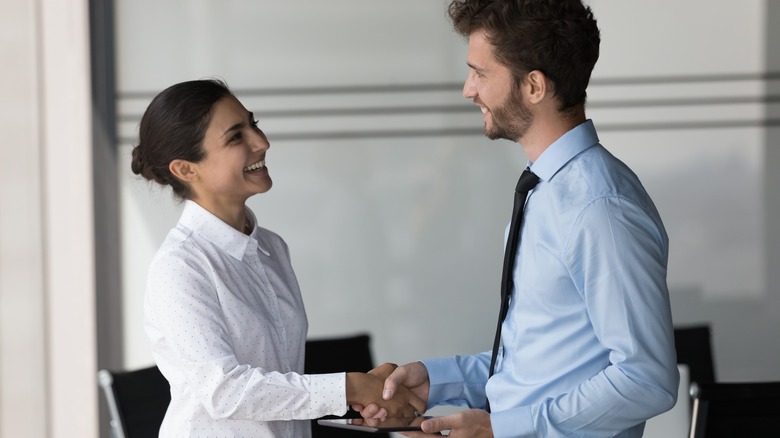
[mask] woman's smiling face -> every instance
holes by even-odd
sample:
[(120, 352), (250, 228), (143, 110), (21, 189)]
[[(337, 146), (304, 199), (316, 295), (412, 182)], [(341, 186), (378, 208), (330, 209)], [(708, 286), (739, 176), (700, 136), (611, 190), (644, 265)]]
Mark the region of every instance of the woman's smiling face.
[(255, 194), (267, 192), (272, 187), (272, 181), (265, 163), (266, 152), (270, 146), (267, 137), (258, 127), (253, 115), (233, 95), (221, 99), (214, 104), (209, 123), (203, 139), (204, 160), (192, 164), (197, 170), (198, 178), (190, 183), (193, 194), (192, 198), (202, 204), (218, 208), (221, 206), (229, 208), (238, 204), (243, 205), (248, 198)]

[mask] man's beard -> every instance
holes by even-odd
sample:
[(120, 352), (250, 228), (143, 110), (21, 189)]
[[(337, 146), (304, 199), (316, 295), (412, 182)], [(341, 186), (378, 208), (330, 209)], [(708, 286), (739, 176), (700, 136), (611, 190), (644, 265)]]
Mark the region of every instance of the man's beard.
[(492, 140), (499, 139), (505, 139), (513, 141), (517, 141), (526, 134), (533, 121), (533, 115), (523, 101), (522, 96), (519, 90), (514, 88), (503, 105), (500, 107), (490, 110), (492, 121), (492, 127), (488, 128), (487, 122), (484, 127), (484, 132), (485, 136)]

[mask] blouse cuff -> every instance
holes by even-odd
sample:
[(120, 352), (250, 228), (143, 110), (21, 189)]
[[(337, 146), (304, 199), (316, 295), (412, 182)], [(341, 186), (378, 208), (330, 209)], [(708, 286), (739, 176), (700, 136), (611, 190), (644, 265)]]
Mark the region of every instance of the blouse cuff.
[(346, 388), (346, 373), (319, 374), (310, 374), (306, 376), (310, 379), (311, 397), (311, 406), (313, 406), (315, 411), (315, 416), (335, 415), (342, 416), (347, 413)]

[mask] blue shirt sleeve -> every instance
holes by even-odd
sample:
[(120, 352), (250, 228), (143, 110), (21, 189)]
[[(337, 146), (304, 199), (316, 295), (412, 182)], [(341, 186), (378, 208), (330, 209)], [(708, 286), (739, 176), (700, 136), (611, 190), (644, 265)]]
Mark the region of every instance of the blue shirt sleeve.
[(428, 371), (430, 386), (428, 401), (429, 407), (440, 405), (463, 405), (473, 408), (485, 409), (487, 397), (485, 390), (485, 385), (487, 381), (491, 354), (489, 351), (471, 356), (456, 356), (448, 358), (426, 360), (422, 362)]
[[(667, 240), (663, 226), (638, 204), (617, 195), (596, 199), (584, 208), (568, 236), (562, 260), (580, 297), (600, 348), (608, 352), (608, 363), (598, 372), (569, 389), (534, 401), (490, 413), (494, 437), (641, 436), (642, 422), (672, 407), (676, 399), (678, 380), (666, 278)], [(431, 384), (429, 404), (464, 404), (472, 408), (485, 408), (485, 387), (490, 359), (489, 352), (478, 355), (425, 361)], [(527, 367), (564, 366), (559, 359), (550, 355), (544, 363), (523, 364)], [(505, 395), (514, 389), (505, 387), (500, 390)], [(519, 371), (505, 369), (500, 372), (515, 373)], [(563, 329), (566, 324), (559, 324), (556, 328)]]
[(606, 197), (595, 200), (584, 209), (571, 234), (565, 253), (565, 262), (577, 289), (582, 296), (595, 334), (603, 348), (609, 351), (609, 366), (566, 393), (548, 398), (542, 402), (492, 414), (491, 419), (495, 437), (517, 437), (612, 436), (627, 430), (672, 407), (675, 403), (679, 378), (673, 350), (673, 336), (666, 281), (666, 235), (643, 209), (627, 199), (616, 197)]

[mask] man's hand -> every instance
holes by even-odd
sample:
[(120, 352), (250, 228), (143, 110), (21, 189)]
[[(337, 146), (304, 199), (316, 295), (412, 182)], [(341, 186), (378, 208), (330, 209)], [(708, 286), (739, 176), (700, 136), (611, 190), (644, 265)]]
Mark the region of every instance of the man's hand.
[[(425, 403), (427, 403), (430, 385), (427, 370), (421, 362), (414, 362), (399, 367), (394, 364), (386, 363), (369, 372), (372, 375), (385, 378), (382, 396), (383, 400), (391, 400), (397, 393), (409, 391)], [(360, 412), (362, 417), (367, 418), (382, 418), (387, 416), (387, 412), (381, 407), (373, 403), (366, 405), (353, 404), (351, 408)], [(423, 413), (426, 410), (423, 408), (419, 413)]]
[(427, 370), (421, 362), (413, 362), (408, 364), (395, 368), (389, 376), (385, 379), (383, 394), (383, 399), (388, 400), (392, 398), (398, 390), (399, 386), (405, 386), (410, 390), (418, 397), (427, 403), (430, 385)]
[(490, 414), (484, 410), (474, 409), (470, 409), (447, 416), (437, 417), (423, 421), (421, 425), (424, 433), (418, 432), (403, 432), (402, 435), (414, 438), (424, 438), (431, 434), (440, 435), (440, 432), (450, 429), (449, 438), (493, 438), (492, 426), (490, 420)]

